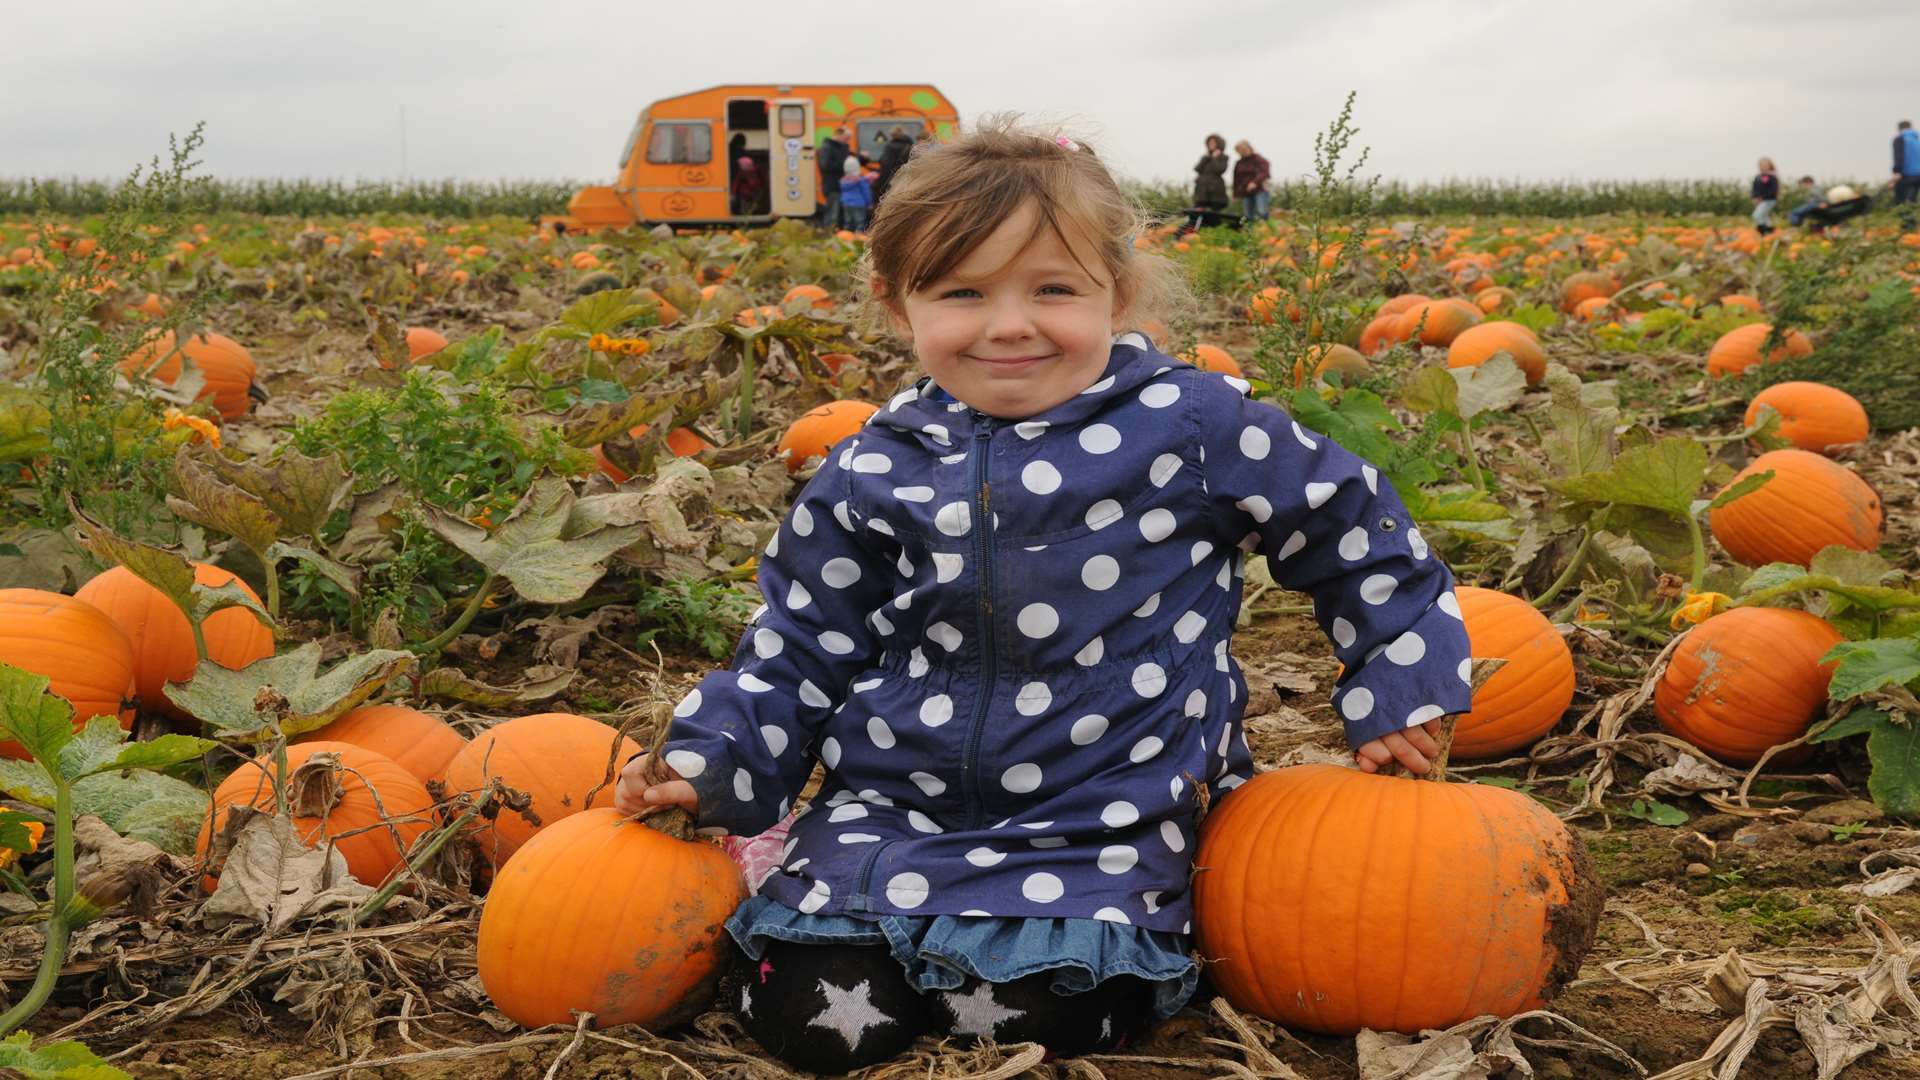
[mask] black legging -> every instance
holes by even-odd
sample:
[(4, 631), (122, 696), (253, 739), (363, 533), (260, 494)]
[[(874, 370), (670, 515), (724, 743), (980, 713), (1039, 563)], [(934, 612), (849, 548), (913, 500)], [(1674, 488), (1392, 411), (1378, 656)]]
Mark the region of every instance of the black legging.
[(894, 1058), (925, 1032), (1006, 1043), (1029, 1041), (1042, 1043), (1052, 1056), (1068, 1056), (1121, 1046), (1146, 1024), (1153, 996), (1152, 983), (1134, 976), (1114, 976), (1087, 992), (1066, 996), (1052, 991), (1052, 971), (1040, 971), (1006, 983), (989, 983), (970, 978), (958, 989), (922, 993), (909, 984), (902, 966), (884, 945), (804, 944), (772, 941), (759, 962), (744, 958), (733, 1002), (748, 1033), (769, 1052), (793, 1067), (824, 1073), (841, 1073)]

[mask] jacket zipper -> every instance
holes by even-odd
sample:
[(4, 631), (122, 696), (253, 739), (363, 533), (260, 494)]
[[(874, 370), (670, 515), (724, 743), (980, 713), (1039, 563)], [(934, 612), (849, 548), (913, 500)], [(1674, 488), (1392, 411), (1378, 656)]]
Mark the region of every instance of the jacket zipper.
[(968, 800), (968, 828), (979, 829), (984, 820), (984, 792), (980, 774), (980, 750), (997, 675), (997, 649), (995, 645), (993, 599), (995, 586), (992, 563), (992, 523), (989, 480), (990, 440), (994, 425), (993, 418), (976, 413), (975, 452), (975, 534), (979, 581), (981, 672), (975, 707), (964, 750), (962, 764), (962, 780)]

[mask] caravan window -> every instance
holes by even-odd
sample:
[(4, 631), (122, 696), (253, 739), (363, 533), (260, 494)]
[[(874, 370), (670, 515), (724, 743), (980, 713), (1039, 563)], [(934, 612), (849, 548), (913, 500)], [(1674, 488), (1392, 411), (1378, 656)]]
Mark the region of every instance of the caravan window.
[(806, 133), (805, 108), (799, 105), (782, 105), (779, 110), (779, 133), (782, 138), (802, 138)]
[(890, 137), (892, 130), (897, 127), (902, 129), (908, 137), (917, 139), (926, 125), (921, 119), (903, 118), (863, 119), (856, 122), (857, 145), (855, 149), (862, 155), (870, 159), (877, 159)]
[(708, 122), (655, 122), (649, 143), (647, 159), (650, 164), (705, 164), (711, 161), (711, 130)]

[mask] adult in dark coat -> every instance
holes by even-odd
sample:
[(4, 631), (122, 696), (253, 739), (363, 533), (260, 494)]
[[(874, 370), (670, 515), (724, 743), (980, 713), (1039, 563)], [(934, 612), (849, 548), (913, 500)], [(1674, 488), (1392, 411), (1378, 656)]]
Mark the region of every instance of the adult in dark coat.
[(1234, 195), (1241, 200), (1243, 219), (1247, 222), (1266, 220), (1271, 199), (1267, 187), (1270, 176), (1270, 163), (1255, 151), (1247, 140), (1242, 140), (1236, 144), (1235, 151), (1239, 156), (1233, 166)]
[(845, 162), (852, 152), (848, 142), (850, 133), (844, 125), (836, 128), (831, 136), (821, 142), (816, 155), (824, 204), (821, 214), (821, 223), (827, 230), (838, 230), (841, 226), (840, 182), (843, 177)]
[(879, 158), (879, 173), (874, 185), (875, 206), (877, 210), (895, 174), (908, 162), (915, 144), (913, 138), (907, 134), (903, 128), (896, 127), (890, 132), (890, 137)]
[(1193, 203), (1188, 215), (1187, 230), (1218, 224), (1221, 218), (1220, 212), (1228, 205), (1229, 199), (1225, 177), (1229, 162), (1224, 138), (1217, 134), (1209, 134), (1205, 139), (1206, 152), (1193, 169), (1196, 175), (1193, 193)]

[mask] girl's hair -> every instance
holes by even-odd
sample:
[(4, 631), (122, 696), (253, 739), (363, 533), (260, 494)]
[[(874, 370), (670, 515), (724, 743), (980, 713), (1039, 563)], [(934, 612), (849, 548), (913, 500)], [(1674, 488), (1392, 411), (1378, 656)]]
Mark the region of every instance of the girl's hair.
[[(984, 116), (973, 129), (948, 142), (923, 142), (894, 176), (870, 227), (858, 285), (871, 289), (870, 303), (896, 313), (903, 298), (946, 276), (1001, 225), (1030, 202), (1039, 213), (1030, 244), (1049, 228), (1088, 275), (1114, 289), (1116, 303), (1126, 305), (1126, 321), (1136, 326), (1155, 319), (1164, 322), (1192, 300), (1182, 273), (1166, 257), (1135, 249), (1135, 240), (1150, 227), (1143, 213), (1088, 146), (1062, 135), (1042, 134), (1021, 125), (1015, 114)], [(1101, 266), (1082, 263), (1080, 252), (1091, 248)]]
[(1772, 159), (1767, 157), (1761, 157), (1758, 162), (1763, 171), (1775, 171), (1775, 165)]
[(1216, 147), (1224, 151), (1227, 147), (1227, 143), (1223, 136), (1216, 133), (1206, 136), (1205, 143), (1210, 149)]

